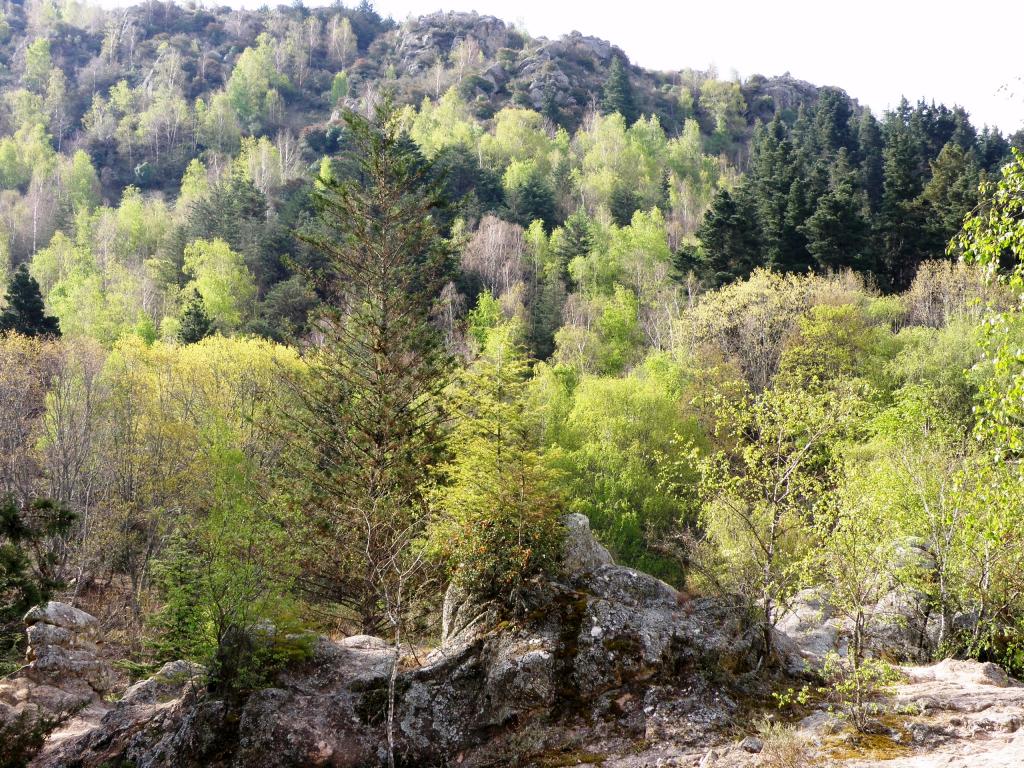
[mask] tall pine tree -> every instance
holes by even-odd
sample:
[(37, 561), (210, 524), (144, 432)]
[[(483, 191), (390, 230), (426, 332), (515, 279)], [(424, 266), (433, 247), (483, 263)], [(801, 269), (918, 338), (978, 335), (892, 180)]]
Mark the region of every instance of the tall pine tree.
[(183, 344), (194, 344), (211, 334), (211, 320), (206, 311), (202, 297), (197, 289), (193, 289), (189, 300), (182, 313), (178, 333), (178, 340)]
[(5, 300), (6, 305), (0, 313), (0, 333), (12, 332), (31, 337), (60, 337), (59, 318), (46, 315), (44, 302), (37, 282), (30, 274), (25, 264), (21, 264), (15, 272), (10, 281)]
[(755, 207), (747, 188), (741, 185), (733, 195), (723, 189), (717, 193), (697, 233), (701, 246), (701, 254), (705, 269), (716, 283), (724, 283), (734, 278), (747, 276), (760, 264), (761, 242)]
[(638, 116), (633, 89), (629, 77), (628, 71), (620, 56), (615, 56), (609, 68), (607, 79), (604, 86), (602, 108), (605, 113), (613, 113), (617, 112), (622, 115), (628, 125), (632, 125)]
[(841, 149), (831, 169), (828, 192), (819, 198), (815, 211), (801, 226), (808, 239), (808, 251), (814, 256), (816, 267), (823, 271), (837, 271), (844, 267), (862, 270), (872, 267), (869, 257), (870, 230), (867, 197), (857, 184), (857, 172), (849, 163), (846, 149)]
[(410, 569), (411, 545), (426, 521), (426, 504), (421, 492), (442, 447), (440, 394), (446, 385), (451, 362), (440, 332), (430, 320), (435, 300), (449, 277), (450, 249), (437, 224), (446, 217), (446, 203), (431, 168), (402, 131), (397, 111), (386, 101), (371, 121), (351, 113), (345, 118), (351, 149), (342, 158), (334, 178), (320, 178), (313, 196), (318, 218), (302, 237), (322, 254), (325, 268), (310, 276), (329, 300), (316, 325), (324, 341), (308, 357), (308, 375), (290, 382), (299, 405), (285, 415), (290, 423), (288, 464), (297, 484), (294, 530), (307, 552), (304, 582), (311, 594), (324, 603), (343, 606), (367, 633), (378, 633), (387, 627), (397, 633), (395, 596), (411, 597)]

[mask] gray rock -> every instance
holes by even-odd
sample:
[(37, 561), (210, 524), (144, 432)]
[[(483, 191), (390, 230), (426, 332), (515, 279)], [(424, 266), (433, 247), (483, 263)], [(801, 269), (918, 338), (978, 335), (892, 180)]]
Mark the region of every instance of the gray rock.
[(98, 620), (90, 614), (67, 604), (55, 601), (51, 601), (43, 605), (34, 607), (29, 610), (24, 618), (25, 625), (30, 626), (40, 623), (47, 624), (66, 629), (83, 636), (94, 638), (98, 637), (100, 633)]
[[(444, 604), (444, 643), (416, 665), (406, 658), (396, 680), (395, 740), (406, 765), (506, 764), (511, 754), (530, 754), (567, 743), (577, 723), (600, 723), (601, 732), (629, 740), (662, 737), (680, 745), (698, 745), (730, 723), (738, 707), (728, 688), (729, 673), (750, 670), (756, 661), (757, 633), (746, 626), (742, 614), (712, 599), (697, 599), (682, 607), (675, 589), (651, 576), (612, 564), (606, 550), (592, 540), (584, 518), (568, 521), (576, 571), (570, 583), (533, 584), (527, 599), (529, 615), (521, 621), (499, 622), (493, 610), (452, 587)], [(45, 768), (74, 753), (79, 768), (97, 768), (105, 761), (131, 760), (139, 768), (191, 768), (214, 763), (227, 766), (370, 766), (381, 764), (389, 678), (397, 660), (393, 649), (379, 638), (357, 637), (337, 642), (320, 638), (313, 659), (279, 675), (274, 687), (255, 693), (232, 715), (200, 687), (158, 680), (139, 684), (93, 729), (46, 757)], [(156, 678), (179, 677), (165, 669)]]
[(563, 560), (564, 568), (568, 575), (584, 575), (604, 566), (613, 565), (614, 561), (608, 550), (595, 539), (591, 531), (589, 520), (584, 514), (574, 513), (562, 517), (566, 532)]
[(378, 637), (366, 635), (355, 635), (343, 639), (339, 644), (343, 647), (350, 648), (377, 650), (387, 650), (390, 646), (386, 640)]
[(24, 714), (32, 718), (43, 716), (66, 716), (78, 712), (75, 722), (94, 726), (108, 709), (103, 697), (114, 686), (115, 676), (110, 666), (98, 656), (96, 642), (99, 638), (99, 622), (91, 615), (66, 604), (52, 601), (44, 605), (35, 607), (25, 615), (26, 630), (29, 643), (25, 666), (0, 682), (0, 725)]
[(761, 738), (754, 736), (747, 736), (739, 744), (740, 748), (749, 753), (755, 754), (759, 753), (763, 750), (764, 744)]

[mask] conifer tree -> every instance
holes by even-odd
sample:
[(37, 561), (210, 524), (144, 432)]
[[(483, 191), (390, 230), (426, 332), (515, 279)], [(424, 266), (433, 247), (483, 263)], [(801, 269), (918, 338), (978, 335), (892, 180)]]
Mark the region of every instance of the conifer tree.
[(508, 217), (514, 222), (526, 228), (535, 220), (543, 221), (546, 229), (550, 231), (556, 223), (556, 205), (554, 193), (549, 183), (537, 172), (531, 172), (523, 183), (507, 191)]
[(869, 110), (865, 109), (860, 121), (857, 134), (858, 148), (858, 156), (860, 167), (860, 183), (866, 194), (872, 212), (876, 212), (880, 206), (882, 197), (883, 185), (883, 145), (881, 132), (877, 121)]
[(0, 313), (0, 333), (13, 332), (30, 337), (60, 337), (60, 327), (58, 318), (46, 315), (44, 302), (37, 282), (30, 274), (25, 264), (21, 264), (15, 271), (10, 281), (5, 299), (6, 305)]
[(927, 211), (920, 198), (923, 175), (920, 170), (920, 146), (909, 106), (904, 99), (896, 113), (887, 115), (883, 173), (883, 194), (878, 220), (881, 254), (880, 277), (885, 288), (892, 290), (902, 290), (909, 286), (919, 263), (930, 255), (942, 253), (941, 243), (936, 249), (928, 233)]
[(521, 331), (515, 322), (491, 330), (481, 356), (462, 374), (453, 397), (457, 423), (452, 436), (452, 460), (443, 468), (449, 482), (436, 493), (434, 501), (439, 515), (432, 532), (435, 548), (448, 560), (455, 581), (478, 596), (497, 599), (500, 606), (515, 614), (522, 607), (525, 587), (529, 578), (554, 571), (560, 562), (562, 496), (558, 490), (553, 471), (544, 465), (539, 449), (538, 424), (531, 418), (527, 397), (528, 366), (524, 348), (517, 342)]
[(932, 222), (940, 239), (946, 241), (959, 231), (965, 218), (978, 203), (978, 188), (981, 177), (974, 149), (965, 150), (957, 143), (951, 141), (945, 145), (931, 165), (932, 177), (922, 192), (923, 199), (929, 203), (934, 211)]
[(568, 278), (568, 265), (574, 258), (587, 255), (593, 247), (593, 237), (591, 233), (591, 219), (584, 210), (580, 209), (568, 216), (563, 226), (553, 233), (551, 239), (551, 250), (557, 259), (562, 278)]
[(385, 101), (372, 121), (351, 113), (344, 116), (351, 149), (341, 158), (335, 178), (320, 179), (312, 196), (318, 217), (301, 237), (321, 253), (325, 267), (309, 275), (328, 299), (316, 325), (324, 341), (308, 357), (308, 376), (289, 380), (299, 405), (285, 415), (289, 425), (287, 465), (296, 482), (294, 531), (308, 553), (303, 581), (309, 592), (323, 603), (339, 605), (354, 616), (365, 632), (399, 631), (397, 603), (411, 596), (411, 543), (422, 531), (427, 509), (421, 490), (443, 445), (440, 395), (447, 383), (450, 359), (438, 329), (431, 323), (431, 308), (449, 276), (450, 249), (437, 224), (445, 219), (446, 203), (430, 166), (402, 132), (397, 110)]
[(177, 335), (179, 341), (183, 344), (193, 344), (207, 337), (211, 332), (211, 321), (206, 311), (203, 300), (197, 289), (193, 289), (187, 305), (182, 313), (180, 327)]
[(735, 277), (747, 276), (757, 265), (761, 247), (757, 217), (753, 202), (745, 187), (739, 187), (734, 195), (723, 189), (717, 193), (696, 235), (701, 243), (702, 258), (715, 283), (723, 283)]
[(627, 125), (632, 125), (637, 118), (637, 110), (633, 91), (627, 69), (619, 56), (615, 56), (609, 68), (607, 79), (604, 86), (602, 105), (603, 110), (606, 114), (618, 112), (626, 121)]
[(869, 266), (866, 262), (870, 228), (866, 217), (867, 207), (867, 198), (857, 185), (856, 172), (849, 163), (846, 149), (841, 149), (832, 167), (828, 192), (819, 199), (815, 211), (801, 227), (808, 239), (807, 249), (814, 256), (818, 269), (829, 271), (837, 271), (844, 266), (862, 270)]
[(800, 185), (800, 170), (795, 150), (781, 118), (777, 115), (770, 123), (759, 130), (754, 143), (750, 188), (760, 228), (763, 251), (761, 258), (764, 263), (783, 271), (800, 271), (806, 265), (806, 254), (803, 241), (795, 229), (801, 223), (800, 214), (803, 207), (803, 191)]

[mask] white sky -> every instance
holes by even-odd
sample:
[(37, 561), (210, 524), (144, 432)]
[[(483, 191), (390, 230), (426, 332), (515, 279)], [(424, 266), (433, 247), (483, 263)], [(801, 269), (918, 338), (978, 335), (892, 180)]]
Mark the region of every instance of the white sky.
[(819, 85), (838, 85), (878, 113), (899, 102), (900, 96), (965, 106), (976, 125), (991, 124), (1010, 134), (1024, 126), (1024, 0), (810, 0), (617, 0), (613, 2), (574, 2), (556, 0), (376, 0), (376, 10), (397, 20), (438, 10), (473, 10), (522, 25), (533, 36), (557, 37), (573, 30), (609, 40), (623, 49), (633, 62), (652, 69), (704, 68), (713, 63), (723, 77), (735, 70), (743, 77), (758, 73), (768, 76), (786, 73)]

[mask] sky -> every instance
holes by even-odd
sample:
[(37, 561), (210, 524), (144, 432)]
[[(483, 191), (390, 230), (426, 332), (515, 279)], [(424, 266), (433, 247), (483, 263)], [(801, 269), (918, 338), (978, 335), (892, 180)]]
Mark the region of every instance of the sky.
[(462, 0), (436, 0), (376, 0), (377, 11), (396, 20), (441, 10), (478, 11), (524, 27), (531, 36), (557, 37), (575, 30), (610, 41), (624, 50), (632, 62), (648, 68), (670, 70), (716, 66), (720, 76), (788, 73), (819, 85), (837, 85), (878, 113), (897, 104), (901, 96), (964, 106), (976, 125), (993, 124), (1008, 134), (1024, 127), (1024, 58), (1019, 31), (1024, 27), (1024, 0), (975, 0), (969, 3), (946, 0), (697, 0), (619, 0), (615, 2), (571, 2), (564, 0)]

